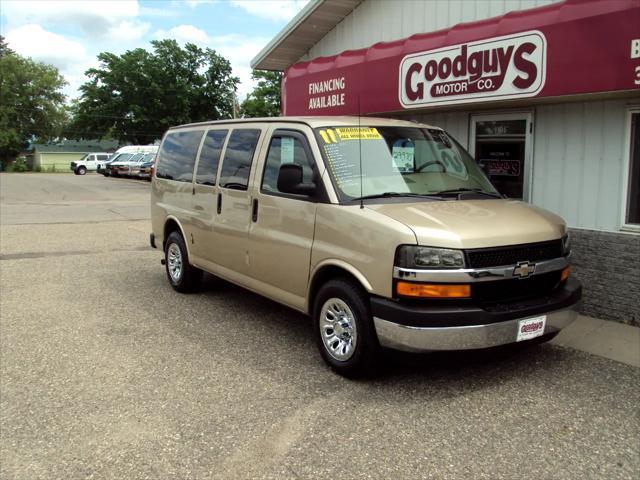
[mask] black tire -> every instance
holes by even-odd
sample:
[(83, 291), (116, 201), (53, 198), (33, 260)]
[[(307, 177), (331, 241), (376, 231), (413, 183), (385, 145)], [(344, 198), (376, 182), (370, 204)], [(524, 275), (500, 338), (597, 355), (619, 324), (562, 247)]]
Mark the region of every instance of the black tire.
[[(313, 323), (314, 333), (319, 351), (324, 360), (336, 373), (349, 378), (356, 378), (371, 375), (374, 371), (380, 359), (382, 354), (370, 311), (370, 304), (368, 296), (361, 286), (346, 278), (338, 278), (329, 281), (322, 286), (316, 295), (313, 311)], [(350, 357), (344, 360), (340, 360), (330, 353), (323, 338), (328, 330), (323, 329), (321, 322), (324, 324), (322, 316), (325, 303), (331, 299), (338, 299), (345, 303), (353, 315), (353, 320), (355, 324), (356, 338), (355, 347)]]
[(108, 177), (110, 176), (109, 172), (106, 170), (104, 171), (103, 172), (103, 176)]
[(76, 169), (76, 174), (81, 175), (85, 175), (87, 171), (85, 167), (83, 166), (81, 166)]
[[(180, 232), (174, 231), (168, 237), (165, 243), (165, 268), (168, 280), (172, 287), (177, 291), (181, 293), (191, 293), (197, 290), (200, 284), (203, 272), (199, 269), (189, 264), (188, 252), (183, 238)], [(181, 261), (181, 273), (177, 276), (174, 269), (171, 274), (172, 266), (170, 263), (170, 251), (174, 246), (179, 250)]]

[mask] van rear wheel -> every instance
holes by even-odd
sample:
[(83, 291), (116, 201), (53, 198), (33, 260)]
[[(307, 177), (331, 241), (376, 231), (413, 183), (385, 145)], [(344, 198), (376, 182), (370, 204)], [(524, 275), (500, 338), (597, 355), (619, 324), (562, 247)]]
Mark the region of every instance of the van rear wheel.
[(337, 373), (346, 377), (355, 378), (360, 377), (373, 373), (374, 368), (381, 355), (381, 351), (371, 316), (368, 296), (360, 286), (347, 279), (335, 279), (327, 282), (320, 289), (315, 299), (313, 312), (314, 328), (319, 351), (326, 363)]
[(184, 240), (182, 236), (179, 232), (175, 231), (169, 235), (165, 244), (165, 266), (168, 279), (172, 287), (177, 291), (181, 293), (190, 293), (196, 291), (200, 283), (203, 271), (189, 264), (188, 254)]

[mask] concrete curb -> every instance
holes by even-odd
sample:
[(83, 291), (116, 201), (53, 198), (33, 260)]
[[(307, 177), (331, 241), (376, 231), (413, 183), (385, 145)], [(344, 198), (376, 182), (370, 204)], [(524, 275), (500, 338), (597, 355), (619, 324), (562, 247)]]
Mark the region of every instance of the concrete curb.
[(579, 350), (640, 368), (640, 328), (615, 322), (580, 315), (577, 320), (559, 334), (551, 343), (561, 346)]

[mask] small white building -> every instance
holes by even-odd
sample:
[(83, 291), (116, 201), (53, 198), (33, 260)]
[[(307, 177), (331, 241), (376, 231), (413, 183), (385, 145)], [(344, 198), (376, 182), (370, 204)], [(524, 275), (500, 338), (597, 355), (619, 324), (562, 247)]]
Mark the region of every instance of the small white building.
[(560, 214), (572, 228), (574, 269), (585, 285), (584, 313), (640, 325), (640, 0), (472, 0), (362, 0), (312, 0), (252, 61), (253, 68), (284, 71), (282, 105), (284, 115), (332, 115), (355, 114), (405, 118), (441, 126), (460, 141), (490, 173), (492, 181), (500, 191)]

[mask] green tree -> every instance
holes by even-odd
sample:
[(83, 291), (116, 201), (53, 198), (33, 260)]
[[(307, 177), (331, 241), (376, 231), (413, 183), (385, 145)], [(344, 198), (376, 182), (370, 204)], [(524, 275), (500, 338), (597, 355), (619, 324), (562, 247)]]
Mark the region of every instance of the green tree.
[(282, 72), (278, 72), (258, 70), (253, 70), (252, 74), (252, 78), (258, 81), (257, 85), (241, 104), (241, 115), (244, 117), (275, 117), (280, 116), (281, 112), (280, 99), (281, 101), (281, 94)]
[(140, 48), (128, 51), (121, 55), (105, 52), (98, 55), (100, 66), (86, 72), (90, 80), (80, 87), (81, 97), (73, 107), (73, 120), (68, 131), (71, 136), (78, 138), (92, 138), (110, 136), (124, 142), (140, 144), (150, 143), (161, 137), (165, 130), (173, 125), (232, 117), (238, 78), (233, 76), (230, 62), (211, 49), (202, 49), (190, 43), (181, 48), (175, 40), (151, 41), (153, 51)]
[(0, 35), (0, 159), (3, 164), (16, 157), (19, 152), (26, 148), (31, 140), (46, 141), (60, 136), (67, 117), (64, 104), (65, 96), (61, 91), (66, 82), (55, 67), (34, 61), (17, 54), (10, 49), (4, 39)]

